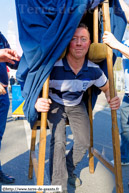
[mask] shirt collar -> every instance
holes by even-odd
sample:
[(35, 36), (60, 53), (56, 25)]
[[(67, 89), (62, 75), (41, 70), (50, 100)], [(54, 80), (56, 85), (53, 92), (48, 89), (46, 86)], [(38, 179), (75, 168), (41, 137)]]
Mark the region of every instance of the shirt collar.
[[(69, 65), (65, 56), (62, 60), (64, 67), (65, 70), (68, 71), (72, 71), (72, 70)], [(86, 58), (82, 68), (81, 71), (87, 71), (88, 69), (87, 65), (88, 61), (87, 58)]]

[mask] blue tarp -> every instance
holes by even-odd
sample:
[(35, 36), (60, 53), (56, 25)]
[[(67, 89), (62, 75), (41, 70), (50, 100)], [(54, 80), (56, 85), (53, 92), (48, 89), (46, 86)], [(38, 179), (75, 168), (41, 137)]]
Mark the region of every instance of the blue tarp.
[[(67, 46), (73, 35), (83, 15), (87, 10), (92, 9), (104, 0), (39, 0), (15, 0), (16, 6), (18, 24), (19, 34), (19, 39), (23, 50), (23, 54), (20, 63), (17, 73), (17, 78), (23, 87), (23, 97), (25, 98), (25, 102), (23, 110), (25, 115), (32, 127), (37, 118), (37, 113), (34, 107), (37, 98), (40, 92), (45, 81), (50, 73), (52, 69), (54, 64), (58, 59)], [(112, 19), (112, 29), (118, 30), (118, 25), (122, 22), (121, 29), (119, 29), (119, 38), (121, 41), (124, 31), (125, 24), (126, 22), (125, 17), (120, 8), (119, 3), (117, 0), (111, 2), (112, 14), (114, 14), (114, 11), (119, 10), (119, 13), (115, 14)], [(114, 5), (119, 7), (114, 9)]]

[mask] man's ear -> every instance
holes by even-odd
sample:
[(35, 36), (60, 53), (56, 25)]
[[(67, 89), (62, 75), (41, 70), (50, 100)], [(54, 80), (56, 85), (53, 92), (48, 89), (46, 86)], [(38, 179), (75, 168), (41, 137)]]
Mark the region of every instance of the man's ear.
[(89, 47), (90, 49), (91, 41), (91, 40), (89, 40)]

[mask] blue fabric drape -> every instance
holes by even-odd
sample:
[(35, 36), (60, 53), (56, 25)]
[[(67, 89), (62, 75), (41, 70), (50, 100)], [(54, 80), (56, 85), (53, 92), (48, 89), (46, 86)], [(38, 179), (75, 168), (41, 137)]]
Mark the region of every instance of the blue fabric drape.
[(37, 118), (37, 113), (34, 107), (36, 100), (40, 92), (45, 81), (50, 73), (52, 69), (54, 64), (58, 59), (67, 46), (73, 35), (82, 17), (86, 10), (92, 9), (104, 0), (40, 0), (15, 0), (17, 15), (19, 34), (19, 39), (23, 50), (23, 54), (21, 59), (17, 73), (17, 78), (19, 82), (23, 85), (23, 96), (25, 100), (24, 108), (23, 109), (25, 114), (32, 127)]

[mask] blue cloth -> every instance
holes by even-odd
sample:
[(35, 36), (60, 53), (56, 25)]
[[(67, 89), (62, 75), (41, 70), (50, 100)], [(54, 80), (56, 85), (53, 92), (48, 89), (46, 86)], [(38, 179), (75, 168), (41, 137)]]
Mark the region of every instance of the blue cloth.
[[(124, 163), (129, 163), (129, 95), (128, 97), (129, 93), (129, 59), (127, 59), (124, 55), (123, 56), (121, 52), (119, 56), (120, 57), (122, 57), (123, 68), (124, 70), (125, 88), (125, 94), (123, 98), (122, 104), (120, 109), (121, 119), (121, 148), (120, 146), (121, 150), (121, 162)], [(122, 43), (128, 47), (129, 47), (129, 40), (126, 40), (122, 41)]]
[[(72, 0), (68, 1), (64, 0), (15, 0), (16, 5), (18, 25), (19, 31), (19, 37), (22, 48), (23, 49), (23, 53), (17, 74), (17, 78), (21, 83), (24, 87), (23, 92), (23, 97), (25, 98), (25, 102), (23, 110), (25, 115), (32, 127), (37, 118), (37, 113), (34, 107), (37, 98), (40, 92), (45, 81), (52, 70), (54, 64), (60, 56), (67, 46), (73, 35), (80, 21), (86, 10), (92, 9), (104, 0)], [(117, 26), (117, 22), (120, 27), (119, 17), (116, 13), (115, 22), (113, 17), (112, 22), (116, 23), (112, 26)], [(121, 27), (122, 30), (125, 23), (125, 19), (121, 19), (122, 22)], [(120, 10), (118, 0), (115, 0), (118, 6), (118, 10)], [(123, 31), (119, 29), (119, 33), (123, 36)], [(111, 6), (114, 11), (114, 0)], [(120, 14), (120, 19), (124, 15)]]
[(123, 99), (120, 111), (121, 117), (121, 148), (120, 146), (121, 152), (121, 162), (125, 163), (129, 163), (129, 96), (128, 96), (125, 94), (123, 98)]
[[(128, 93), (129, 95), (129, 59), (127, 59), (123, 54), (122, 59), (123, 66), (124, 72), (125, 86), (125, 93)], [(123, 43), (125, 46), (129, 47), (129, 40), (124, 40)]]
[[(123, 66), (124, 72), (125, 86), (125, 93), (129, 93), (129, 59), (127, 58), (123, 55), (121, 54), (123, 53), (119, 53), (118, 57), (121, 57), (122, 59)], [(129, 47), (129, 40), (123, 40), (122, 42), (125, 46)]]
[(55, 101), (56, 102), (65, 106), (73, 106), (78, 105), (81, 101), (84, 93), (87, 89), (93, 85), (98, 86), (96, 87), (101, 87), (105, 85), (107, 81), (107, 79), (103, 72), (99, 67), (99, 66), (86, 59), (81, 70), (76, 74), (73, 72), (68, 63), (66, 57), (64, 57), (64, 58), (56, 62), (52, 71), (50, 75), (49, 92), (49, 97)]

